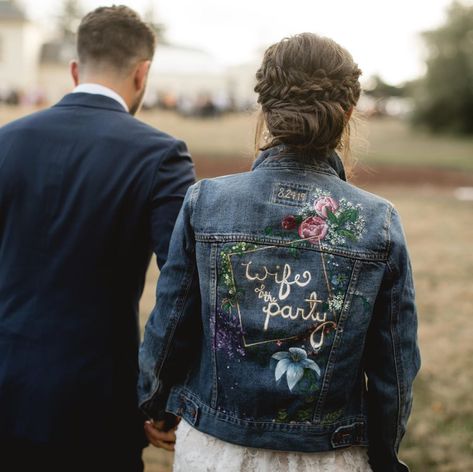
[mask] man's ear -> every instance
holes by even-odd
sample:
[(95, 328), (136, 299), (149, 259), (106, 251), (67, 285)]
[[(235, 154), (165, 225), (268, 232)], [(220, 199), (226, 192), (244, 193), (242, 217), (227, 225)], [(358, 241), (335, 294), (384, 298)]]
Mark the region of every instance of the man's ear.
[(70, 69), (70, 73), (72, 77), (74, 85), (75, 86), (77, 86), (79, 83), (79, 65), (77, 60), (72, 60), (69, 65)]
[(134, 75), (134, 81), (135, 91), (139, 91), (143, 90), (146, 85), (147, 77), (150, 69), (151, 61), (144, 61), (139, 63), (136, 67)]

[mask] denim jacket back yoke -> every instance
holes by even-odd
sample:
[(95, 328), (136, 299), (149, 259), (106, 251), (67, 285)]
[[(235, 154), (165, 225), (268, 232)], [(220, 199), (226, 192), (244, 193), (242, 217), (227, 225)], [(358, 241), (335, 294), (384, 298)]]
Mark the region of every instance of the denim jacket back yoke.
[(165, 410), (183, 418), (198, 429), (227, 441), (250, 447), (309, 452), (324, 451), (354, 445), (369, 446), (370, 463), (375, 472), (409, 470), (396, 456), (412, 404), (412, 383), (420, 364), (417, 342), (417, 322), (411, 268), (402, 227), (397, 212), (389, 202), (344, 182), (329, 163), (302, 161), (282, 147), (275, 147), (260, 156), (251, 172), (200, 181), (189, 189), (172, 237), (168, 260), (159, 278), (157, 304), (147, 324), (140, 354), (141, 373), (139, 387), (141, 407), (151, 417), (158, 418)]

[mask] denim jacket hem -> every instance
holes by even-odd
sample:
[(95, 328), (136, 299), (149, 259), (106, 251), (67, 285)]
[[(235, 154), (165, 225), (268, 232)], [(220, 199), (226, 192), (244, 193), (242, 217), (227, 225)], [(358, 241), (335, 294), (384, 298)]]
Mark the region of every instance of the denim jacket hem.
[(184, 419), (195, 428), (202, 432), (245, 447), (260, 448), (284, 451), (319, 452), (353, 446), (368, 446), (367, 429), (367, 418), (363, 415), (344, 417), (342, 421), (326, 425), (317, 425), (301, 423), (292, 424), (260, 421), (245, 420), (212, 408), (182, 386), (172, 388), (166, 407), (166, 411)]

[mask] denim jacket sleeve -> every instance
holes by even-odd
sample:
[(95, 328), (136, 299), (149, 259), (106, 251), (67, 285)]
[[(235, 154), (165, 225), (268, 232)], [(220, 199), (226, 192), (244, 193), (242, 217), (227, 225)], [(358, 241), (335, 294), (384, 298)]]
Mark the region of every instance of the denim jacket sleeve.
[(187, 372), (195, 343), (200, 342), (201, 325), (200, 306), (200, 297), (195, 252), (195, 240), (191, 222), (193, 207), (200, 186), (198, 182), (189, 188), (172, 234), (167, 262), (162, 269), (157, 286), (157, 302), (146, 325), (143, 342), (139, 352), (140, 372), (138, 387), (140, 407), (149, 418), (157, 419), (163, 416), (167, 400), (171, 387), (183, 379)]
[(374, 472), (392, 472), (409, 471), (408, 467), (397, 459), (397, 455), (400, 443), (405, 431), (412, 404), (412, 384), (420, 366), (420, 359), (417, 341), (417, 316), (414, 298), (414, 290), (411, 266), (401, 223), (397, 211), (392, 209), (389, 244), (389, 255), (382, 283), (375, 304), (372, 321), (367, 335), (365, 357), (365, 370), (368, 381), (368, 408), (369, 452), (370, 462)]

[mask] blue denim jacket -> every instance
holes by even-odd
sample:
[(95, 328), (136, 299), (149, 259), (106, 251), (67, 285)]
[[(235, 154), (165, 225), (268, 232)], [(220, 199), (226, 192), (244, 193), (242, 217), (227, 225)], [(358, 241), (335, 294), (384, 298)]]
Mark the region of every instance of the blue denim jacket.
[(375, 472), (406, 471), (407, 467), (396, 458), (411, 407), (413, 380), (420, 366), (417, 342), (417, 324), (411, 268), (399, 215), (389, 202), (345, 182), (328, 163), (303, 161), (280, 145), (262, 153), (250, 172), (201, 181), (189, 189), (172, 237), (169, 256), (158, 283), (158, 301), (146, 327), (144, 341), (141, 348), (139, 393), (142, 410), (155, 419), (166, 411), (182, 417), (200, 431), (239, 445), (279, 450), (317, 452), (357, 445), (369, 446), (370, 463)]

